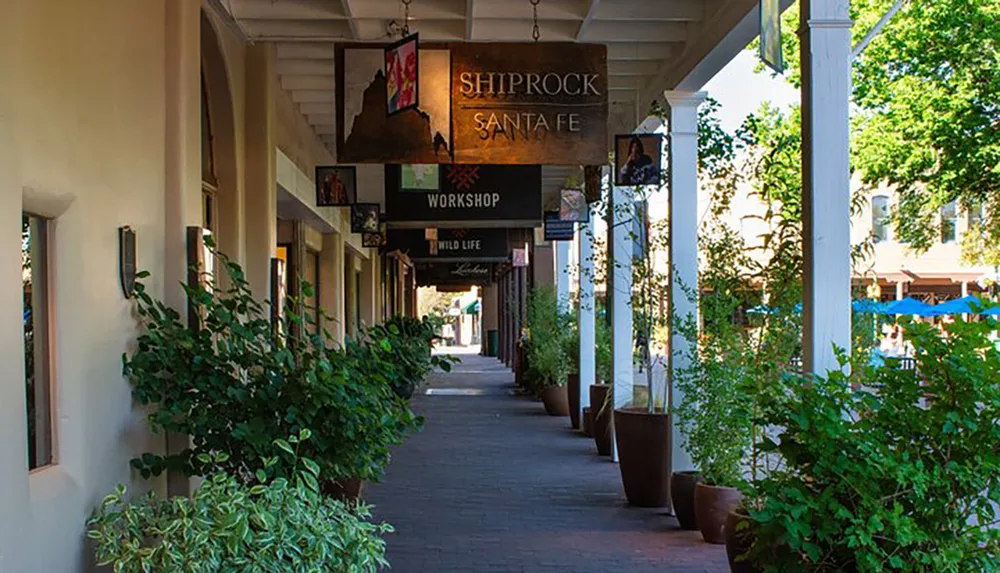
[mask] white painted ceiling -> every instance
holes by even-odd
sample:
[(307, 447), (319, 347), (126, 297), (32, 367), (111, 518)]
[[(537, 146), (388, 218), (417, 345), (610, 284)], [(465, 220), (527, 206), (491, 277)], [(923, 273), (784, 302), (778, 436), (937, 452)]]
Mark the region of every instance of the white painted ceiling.
[[(683, 79), (752, 8), (757, 0), (538, 0), (540, 42), (569, 41), (607, 44), (609, 61), (610, 133), (630, 132), (645, 116), (651, 102)], [(317, 134), (333, 151), (335, 138), (334, 99), (334, 43), (351, 41), (388, 42), (399, 38), (405, 10), (401, 0), (215, 0), (211, 2), (230, 14), (249, 42), (275, 42), (280, 85), (296, 103)], [(530, 0), (411, 0), (409, 30), (420, 34), (421, 41), (532, 41), (533, 12)]]

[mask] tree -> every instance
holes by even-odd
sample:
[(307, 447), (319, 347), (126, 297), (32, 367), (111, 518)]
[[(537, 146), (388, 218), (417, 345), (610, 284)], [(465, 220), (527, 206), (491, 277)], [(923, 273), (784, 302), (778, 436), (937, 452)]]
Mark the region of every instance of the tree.
[[(995, 0), (907, 0), (899, 11), (853, 62), (853, 102), (856, 106), (852, 126), (853, 164), (867, 186), (887, 184), (898, 192), (899, 206), (892, 219), (898, 236), (918, 252), (927, 249), (939, 234), (938, 214), (942, 206), (954, 200), (966, 208), (985, 204), (984, 232), (994, 241), (1000, 237), (1000, 4)], [(854, 43), (860, 41), (896, 0), (855, 0), (851, 3)], [(798, 87), (800, 78), (798, 41), (794, 34), (784, 34), (782, 41), (784, 55), (790, 67), (786, 79)], [(782, 17), (785, 31), (798, 28), (798, 11), (795, 6)]]

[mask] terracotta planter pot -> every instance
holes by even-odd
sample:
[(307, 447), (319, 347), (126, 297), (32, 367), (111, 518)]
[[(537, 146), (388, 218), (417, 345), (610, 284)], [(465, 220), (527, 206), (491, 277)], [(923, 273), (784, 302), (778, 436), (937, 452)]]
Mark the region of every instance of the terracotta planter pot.
[(740, 504), (742, 497), (736, 488), (711, 486), (704, 483), (697, 483), (695, 491), (695, 510), (698, 526), (706, 542), (716, 544), (725, 544), (725, 526), (728, 515)]
[(567, 391), (569, 406), (569, 415), (572, 429), (576, 430), (581, 428), (580, 410), (580, 402), (581, 398), (580, 391), (580, 379), (578, 373), (568, 374), (567, 387)]
[(682, 529), (689, 530), (697, 530), (698, 528), (694, 502), (696, 485), (702, 481), (701, 473), (693, 471), (673, 472), (671, 479), (671, 495), (674, 512)]
[(322, 493), (329, 496), (346, 502), (359, 500), (362, 496), (365, 488), (365, 481), (358, 478), (352, 478), (338, 481), (333, 480), (329, 480), (325, 482), (322, 488)]
[[(728, 514), (725, 524), (725, 540), (726, 550), (731, 573), (762, 573), (763, 570), (751, 561), (737, 560), (751, 549), (756, 539), (756, 531), (753, 525), (754, 523), (742, 508), (736, 508)], [(749, 525), (742, 528), (739, 527), (742, 522)]]
[(643, 408), (625, 408), (614, 411), (614, 433), (618, 448), (619, 462), (625, 494), (631, 507), (666, 507), (670, 505), (671, 447), (671, 429), (670, 416), (660, 412), (651, 414)]
[(567, 393), (567, 388), (564, 386), (549, 386), (542, 390), (542, 400), (547, 414), (551, 416), (568, 416), (570, 411)]
[(592, 425), (591, 430), (599, 455), (610, 456), (612, 452), (612, 403), (610, 399), (611, 386), (602, 384), (590, 386), (590, 394)]

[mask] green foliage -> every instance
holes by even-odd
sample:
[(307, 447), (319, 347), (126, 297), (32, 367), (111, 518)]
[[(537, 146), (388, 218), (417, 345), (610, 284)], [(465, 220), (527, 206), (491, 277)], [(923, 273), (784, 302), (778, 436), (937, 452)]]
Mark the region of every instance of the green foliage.
[(571, 371), (571, 359), (565, 351), (570, 344), (565, 339), (574, 335), (574, 331), (569, 327), (569, 317), (559, 312), (556, 292), (553, 286), (533, 288), (529, 296), (526, 326), (528, 335), (523, 344), (523, 355), (526, 362), (527, 383), (529, 389), (537, 393), (549, 386), (563, 386), (567, 382), (566, 378)]
[[(384, 553), (385, 545), (381, 535), (392, 531), (391, 525), (370, 523), (370, 508), (361, 504), (350, 507), (341, 502), (320, 494), (317, 484), (319, 467), (306, 458), (296, 458), (292, 480), (282, 478), (248, 485), (225, 473), (212, 474), (200, 485), (191, 498), (184, 496), (163, 500), (151, 493), (136, 500), (127, 499), (125, 486), (119, 485), (114, 493), (104, 498), (87, 523), (87, 536), (95, 542), (98, 565), (110, 565), (116, 573), (303, 573), (319, 571), (371, 573), (388, 566)], [(294, 436), (275, 447), (290, 450), (307, 442)], [(206, 460), (206, 465), (221, 465), (225, 460)], [(261, 461), (265, 466), (274, 459)]]
[[(141, 282), (136, 285), (136, 309), (145, 330), (131, 355), (123, 356), (124, 372), (132, 384), (135, 401), (151, 408), (148, 420), (152, 429), (190, 436), (190, 447), (165, 456), (147, 452), (131, 463), (145, 477), (171, 469), (189, 475), (206, 475), (223, 471), (248, 485), (260, 469), (277, 476), (290, 477), (289, 468), (283, 461), (265, 469), (260, 461), (274, 456), (274, 440), (306, 429), (315, 434), (303, 453), (321, 466), (325, 479), (355, 478), (377, 481), (389, 459), (389, 446), (400, 443), (405, 433), (418, 429), (423, 423), (393, 391), (393, 384), (413, 366), (392, 356), (393, 344), (403, 344), (389, 329), (370, 329), (342, 348), (336, 348), (328, 331), (300, 335), (314, 329), (310, 312), (303, 312), (299, 300), (289, 300), (279, 326), (271, 325), (269, 307), (253, 299), (240, 266), (218, 254), (228, 287), (185, 288), (199, 322), (191, 329), (176, 311), (150, 296)], [(301, 288), (304, 300), (312, 296), (312, 287), (303, 281)]]
[[(700, 231), (699, 250), (701, 258), (699, 277), (701, 328), (693, 316), (675, 320), (674, 329), (688, 341), (684, 351), (688, 366), (677, 373), (672, 383), (683, 397), (674, 406), (688, 452), (709, 483), (748, 490), (749, 483), (762, 469), (763, 461), (754, 447), (759, 430), (753, 421), (756, 402), (789, 367), (801, 348), (801, 325), (795, 307), (801, 299), (802, 262), (798, 119), (766, 106), (756, 115), (749, 117), (736, 135), (734, 142), (742, 157), (727, 174), (728, 180), (716, 181), (711, 208), (712, 217)], [(721, 220), (728, 213), (735, 190), (743, 181), (750, 183), (754, 197), (764, 205), (763, 213), (755, 217), (761, 222), (762, 234), (750, 242)], [(748, 315), (747, 310), (756, 307), (768, 310), (762, 313)], [(692, 285), (685, 285), (686, 296), (694, 297)]]
[(931, 325), (905, 321), (907, 336), (916, 350), (917, 370), (903, 370), (895, 359), (883, 367), (865, 371), (866, 384), (853, 392), (846, 376), (837, 371), (824, 378), (806, 380), (793, 376), (782, 378), (778, 389), (763, 400), (758, 422), (772, 430), (776, 438), (763, 440), (762, 447), (779, 455), (784, 466), (755, 484), (765, 505), (751, 514), (760, 526), (756, 557), (779, 571), (826, 571), (956, 573), (996, 571), (1000, 566), (1000, 531), (995, 529), (1000, 489), (1000, 353), (991, 339), (996, 321), (966, 323), (960, 320), (948, 326), (944, 337)]
[(370, 343), (373, 336), (388, 342), (388, 348), (381, 343), (368, 345), (381, 357), (380, 362), (392, 372), (388, 373), (389, 382), (398, 395), (408, 395), (415, 387), (419, 386), (430, 372), (436, 368), (449, 372), (452, 364), (459, 361), (456, 357), (432, 355), (432, 350), (435, 339), (438, 319), (427, 317), (420, 319), (402, 316), (396, 316), (381, 325), (373, 327), (368, 333)]
[[(908, 1), (852, 64), (853, 101), (856, 106), (852, 130), (853, 165), (868, 186), (887, 184), (899, 192), (899, 208), (893, 217), (897, 237), (919, 252), (934, 243), (940, 228), (937, 215), (943, 205), (955, 199), (966, 208), (981, 204), (987, 205), (986, 232), (995, 239), (1000, 235), (1000, 107), (1000, 5), (994, 0), (939, 0), (932, 2)], [(855, 45), (871, 30), (896, 0), (853, 0), (850, 5)], [(797, 88), (801, 79), (798, 37), (789, 31), (799, 28), (799, 9), (794, 5), (783, 15), (783, 54), (790, 67), (786, 77)]]

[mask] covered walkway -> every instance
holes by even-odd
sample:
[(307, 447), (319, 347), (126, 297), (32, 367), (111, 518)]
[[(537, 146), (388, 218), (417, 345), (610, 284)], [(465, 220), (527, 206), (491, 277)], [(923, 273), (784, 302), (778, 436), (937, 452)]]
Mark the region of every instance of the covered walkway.
[[(387, 536), (388, 554), (394, 573), (535, 573), (675, 572), (683, 573), (728, 571), (724, 549), (701, 542), (700, 533), (678, 530), (676, 520), (660, 511), (627, 507), (617, 466), (605, 457), (598, 457), (592, 440), (570, 430), (568, 419), (547, 417), (540, 403), (512, 395), (513, 375), (498, 360), (463, 353), (462, 362), (449, 374), (434, 374), (429, 381), (430, 394), (414, 397), (414, 408), (426, 417), (426, 428), (397, 449), (383, 483), (370, 487), (366, 501), (376, 505), (376, 516), (393, 524), (398, 532)], [(459, 389), (478, 393), (474, 395), (447, 395)]]

